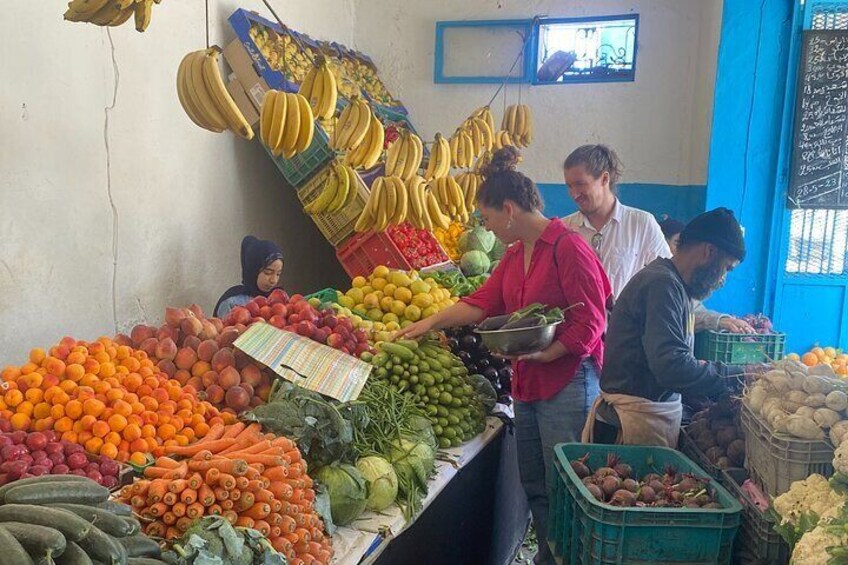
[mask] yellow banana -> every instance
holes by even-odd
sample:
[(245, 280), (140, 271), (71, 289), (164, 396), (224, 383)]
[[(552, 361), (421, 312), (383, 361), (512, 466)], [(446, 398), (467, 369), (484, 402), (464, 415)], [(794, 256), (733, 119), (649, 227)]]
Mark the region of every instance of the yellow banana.
[(91, 17), (87, 22), (97, 25), (104, 26), (108, 26), (110, 22), (117, 19), (123, 13), (119, 3), (115, 0), (111, 0), (102, 8)]
[(348, 195), (343, 204), (343, 209), (347, 208), (353, 204), (359, 191), (359, 183), (361, 182), (357, 173), (351, 168), (347, 166), (343, 166), (348, 177), (349, 184)]
[(410, 144), (406, 165), (404, 169), (403, 175), (401, 175), (402, 180), (407, 180), (416, 175), (420, 167), (423, 156), (423, 144), (420, 138), (415, 133), (409, 133), (408, 137)]
[(336, 80), (332, 71), (325, 62), (320, 71), (323, 77), (322, 82), (323, 87), (319, 101), (319, 114), (322, 119), (330, 119), (334, 114), (336, 109), (338, 94), (338, 90)]
[(389, 211), (389, 199), (391, 198), (390, 194), (394, 194), (392, 188), (384, 177), (383, 181), (375, 214), (375, 220), (374, 227), (375, 231), (384, 231), (388, 224), (389, 219), (393, 210)]
[(374, 180), (370, 189), (370, 193), (369, 198), (366, 203), (366, 209), (368, 210), (372, 217), (376, 219), (377, 210), (383, 197), (382, 194), (384, 187), (384, 177), (379, 177)]
[(275, 156), (280, 155), (282, 150), (282, 142), (284, 130), (286, 125), (287, 109), (288, 100), (284, 93), (273, 89), (269, 94), (273, 93), (273, 99), (271, 126), (269, 130), (268, 147)]
[(309, 103), (315, 85), (316, 79), (318, 75), (318, 69), (316, 66), (312, 66), (306, 74), (298, 89), (298, 93), (306, 98)]
[(335, 169), (335, 174), (338, 180), (338, 188), (333, 200), (328, 206), (327, 211), (330, 212), (336, 212), (342, 208), (348, 197), (351, 186), (351, 180), (347, 173), (347, 168), (343, 165), (338, 165)]
[(523, 134), (523, 140), (525, 147), (531, 143), (533, 139), (533, 128), (532, 113), (529, 106), (525, 106), (525, 130)]
[(297, 138), (300, 131), (300, 107), (296, 95), (291, 93), (283, 93), (282, 95), (286, 97), (286, 115), (281, 144), (278, 148), (285, 152), (290, 154), (294, 149), (297, 143)]
[[(233, 132), (247, 140), (251, 140), (255, 134), (229, 93), (224, 83), (218, 64), (219, 50), (210, 48), (206, 50), (204, 59), (202, 63), (203, 77), (207, 87), (220, 112), (224, 117)], [(148, 4), (152, 6), (152, 0), (145, 0)]]
[(385, 133), (382, 122), (372, 113), (368, 136), (370, 141), (362, 145), (367, 145), (361, 165), (363, 169), (369, 169), (375, 166), (379, 160), (380, 156), (382, 152), (385, 140)]
[(355, 125), (355, 121), (358, 113), (358, 107), (351, 100), (348, 105), (342, 110), (330, 139), (330, 146), (335, 150), (339, 150), (346, 148), (345, 141), (350, 138), (350, 134)]
[(516, 113), (517, 107), (514, 105), (509, 105), (506, 109), (503, 120), (502, 125), (502, 129), (509, 133), (511, 137), (513, 136), (515, 131)]
[(299, 153), (304, 151), (311, 146), (314, 136), (315, 126), (313, 112), (307, 100), (303, 95), (293, 95), (297, 101), (299, 106), (300, 120), (300, 130), (297, 136), (297, 142), (293, 150)]
[(422, 229), (424, 228), (422, 216), (422, 206), (417, 191), (417, 184), (424, 179), (416, 175), (410, 178), (406, 183), (407, 192), (409, 197), (411, 214), (410, 216)]
[(440, 136), (437, 140), (438, 147), (440, 151), (439, 167), (436, 173), (437, 177), (443, 177), (449, 174), (451, 166), (450, 153), (447, 140)]
[(335, 170), (335, 166), (332, 166), (328, 171), (324, 186), (321, 192), (315, 200), (305, 207), (306, 212), (312, 214), (319, 214), (328, 211), (330, 205), (334, 202), (339, 189), (339, 178)]
[(355, 232), (360, 233), (367, 231), (373, 226), (375, 220), (369, 208), (365, 207), (359, 217), (354, 227)]
[(176, 83), (179, 100), (184, 110), (192, 122), (200, 127), (216, 133), (221, 133), (224, 128), (219, 128), (205, 117), (196, 104), (189, 92), (190, 72), (190, 65), (192, 57), (195, 53), (188, 53), (182, 60), (178, 68), (177, 79)]
[(264, 145), (268, 146), (268, 140), (272, 124), (273, 114), (274, 98), (273, 91), (270, 90), (265, 92), (260, 109), (260, 140)]
[(494, 119), (489, 106), (483, 106), (474, 111), (472, 115), (483, 120), (489, 127), (489, 130), (494, 133), (496, 130)]
[(428, 191), (427, 194), (427, 205), (430, 217), (434, 225), (443, 229), (448, 229), (450, 223), (445, 215), (441, 211), (433, 193)]
[(477, 154), (478, 158), (483, 152), (492, 150), (494, 133), (489, 127), (488, 123), (480, 117), (472, 117), (472, 123), (476, 126), (480, 133), (482, 141), (481, 146), (482, 144), (481, 151)]
[(189, 74), (189, 79), (187, 83), (187, 91), (206, 122), (223, 131), (230, 128), (225, 118), (214, 101), (206, 85), (203, 75), (203, 66), (205, 58), (205, 51), (201, 50), (190, 53), (189, 67), (187, 71)]
[(426, 181), (422, 177), (418, 177), (415, 186), (415, 196), (420, 204), (421, 212), (421, 218), (424, 228), (432, 232), (434, 225), (427, 207), (426, 185)]
[(391, 177), (385, 177), (384, 182), (385, 204), (385, 211), (389, 221), (394, 217), (398, 201), (398, 197), (395, 184), (391, 181)]
[(526, 122), (525, 121), (524, 105), (517, 105), (515, 113), (516, 115), (514, 131), (512, 135), (513, 139), (519, 146), (523, 147), (525, 146), (523, 142)]
[(393, 219), (393, 224), (398, 225), (404, 222), (408, 215), (409, 199), (406, 187), (401, 178), (396, 176), (390, 178), (395, 186), (397, 197), (397, 203), (395, 213)]
[(135, 20), (135, 27), (137, 31), (142, 32), (146, 30), (150, 23), (152, 15), (153, 0), (139, 0), (133, 5)]
[(348, 141), (350, 148), (356, 147), (363, 142), (371, 124), (372, 113), (370, 107), (365, 100), (360, 98), (356, 101), (359, 107), (359, 113), (356, 125), (354, 128)]
[(391, 176), (397, 174), (402, 173), (406, 157), (405, 145), (406, 141), (406, 132), (402, 131), (399, 136), (386, 150), (386, 159), (385, 172), (386, 176)]
[(481, 154), (484, 145), (483, 134), (478, 125), (472, 120), (467, 120), (467, 125), (466, 130), (472, 138), (472, 153), (474, 157), (478, 156)]
[(321, 108), (321, 100), (324, 88), (324, 76), (321, 71), (320, 67), (314, 67), (309, 71), (313, 76), (312, 84), (309, 93), (309, 102), (314, 114), (318, 118), (322, 120), (323, 116), (320, 112)]
[(68, 9), (63, 18), (70, 21), (80, 22), (87, 21), (111, 1), (109, 0), (75, 0), (68, 4)]
[(449, 141), (450, 155), (452, 164), (459, 165), (459, 152), (460, 140), (459, 142), (460, 132), (456, 131)]

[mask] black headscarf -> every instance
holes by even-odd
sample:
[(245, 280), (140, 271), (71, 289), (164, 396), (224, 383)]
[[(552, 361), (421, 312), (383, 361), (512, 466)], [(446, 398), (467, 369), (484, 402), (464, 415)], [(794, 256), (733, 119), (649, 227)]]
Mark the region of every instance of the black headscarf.
[(241, 253), (242, 283), (227, 290), (219, 299), (212, 314), (218, 317), (218, 310), (222, 302), (231, 297), (240, 295), (259, 296), (268, 296), (269, 292), (262, 292), (257, 285), (257, 279), (260, 272), (274, 261), (283, 259), (282, 251), (272, 241), (261, 240), (249, 235), (242, 240), (241, 247)]

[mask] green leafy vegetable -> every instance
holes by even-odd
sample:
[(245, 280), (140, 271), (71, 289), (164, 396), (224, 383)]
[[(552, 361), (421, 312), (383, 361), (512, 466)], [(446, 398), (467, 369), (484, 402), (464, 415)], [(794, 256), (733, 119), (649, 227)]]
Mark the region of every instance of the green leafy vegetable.
[(181, 539), (174, 544), (173, 552), (162, 557), (180, 565), (288, 565), (286, 558), (274, 550), (266, 539), (256, 530), (232, 526), (227, 520), (218, 516), (208, 516), (194, 522)]
[(350, 523), (354, 520), (365, 510), (367, 499), (367, 490), (365, 481), (357, 468), (346, 464), (333, 464), (321, 468), (316, 475), (315, 478), (325, 485), (329, 494), (332, 517), (335, 524), (340, 525), (345, 525)]

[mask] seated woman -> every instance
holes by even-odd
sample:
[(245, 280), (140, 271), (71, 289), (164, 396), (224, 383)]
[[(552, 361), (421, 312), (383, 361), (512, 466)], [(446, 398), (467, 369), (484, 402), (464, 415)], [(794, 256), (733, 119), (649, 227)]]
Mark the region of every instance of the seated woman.
[(245, 305), (257, 296), (268, 296), (273, 289), (278, 285), (283, 267), (283, 253), (272, 241), (260, 240), (253, 236), (246, 236), (241, 242), (241, 258), (242, 280), (241, 284), (230, 288), (223, 294), (216, 304), (213, 315), (220, 318), (226, 317), (230, 310), (237, 306)]

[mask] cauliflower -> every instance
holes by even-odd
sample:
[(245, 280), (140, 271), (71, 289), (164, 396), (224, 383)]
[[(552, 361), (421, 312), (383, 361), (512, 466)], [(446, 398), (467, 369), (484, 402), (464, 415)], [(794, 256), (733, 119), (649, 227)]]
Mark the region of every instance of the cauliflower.
[(848, 476), (848, 441), (842, 441), (837, 448), (834, 453), (833, 466), (836, 473)]
[(802, 514), (809, 514), (814, 513), (821, 521), (828, 521), (840, 515), (842, 508), (847, 500), (845, 496), (834, 491), (825, 477), (814, 473), (806, 479), (792, 483), (789, 491), (777, 497), (774, 501), (774, 509), (781, 517), (781, 524), (791, 523), (796, 526)]
[(795, 546), (790, 561), (790, 565), (827, 565), (831, 557), (827, 551), (828, 548), (842, 546), (848, 543), (848, 537), (841, 528), (828, 528), (818, 525), (815, 529), (803, 535)]

